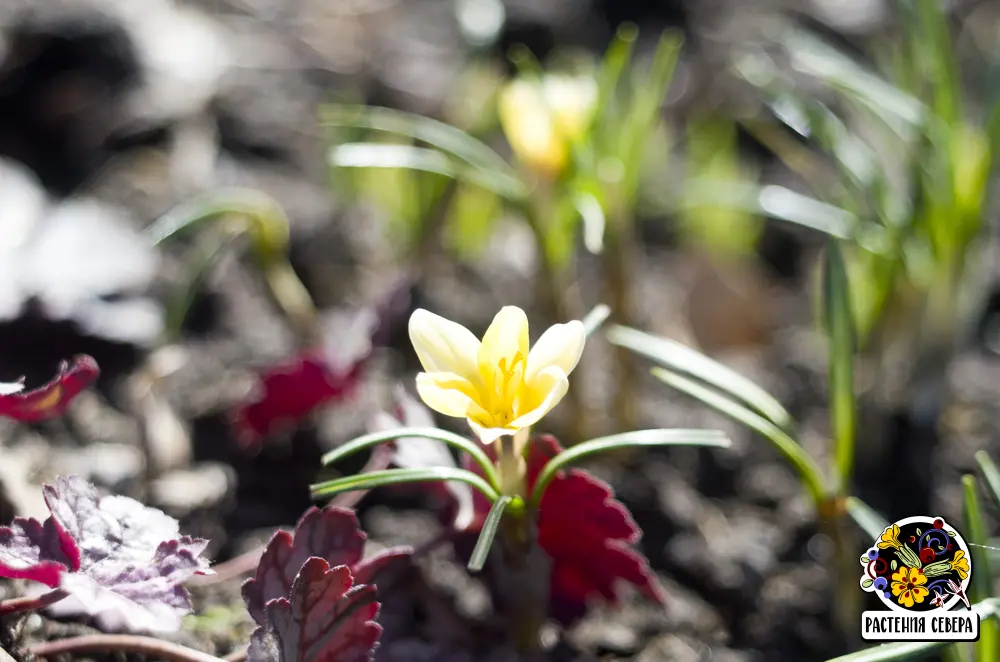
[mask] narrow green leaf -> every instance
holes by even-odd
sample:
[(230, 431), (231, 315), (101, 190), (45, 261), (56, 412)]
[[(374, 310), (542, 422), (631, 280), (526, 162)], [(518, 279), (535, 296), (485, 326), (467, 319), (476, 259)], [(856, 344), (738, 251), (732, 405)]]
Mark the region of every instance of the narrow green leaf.
[(683, 376), (661, 368), (652, 368), (653, 375), (670, 386), (696, 399), (765, 436), (792, 464), (799, 473), (807, 489), (817, 506), (824, 501), (826, 493), (822, 471), (812, 458), (799, 444), (774, 423), (751, 410), (719, 393)]
[(408, 437), (417, 437), (437, 440), (467, 453), (482, 469), (486, 479), (495, 490), (499, 490), (500, 482), (499, 477), (492, 461), (480, 445), (476, 442), (448, 431), (436, 428), (414, 428), (402, 427), (386, 431), (367, 434), (354, 439), (325, 454), (320, 461), (325, 466), (335, 463), (355, 453), (386, 442)]
[(202, 288), (212, 268), (232, 245), (237, 237), (230, 233), (220, 233), (211, 239), (206, 246), (195, 246), (190, 252), (191, 260), (186, 262), (181, 284), (167, 301), (165, 308), (164, 334), (170, 342), (179, 339), (185, 321), (197, 295)]
[[(982, 545), (988, 545), (988, 534), (977, 491), (977, 481), (973, 475), (963, 475), (962, 480), (964, 491), (963, 509), (964, 523), (963, 536), (967, 542)], [(969, 599), (977, 602), (991, 598), (993, 578), (987, 550), (979, 546), (969, 549), (972, 562), (971, 582), (969, 588)], [(995, 662), (1000, 642), (1000, 629), (995, 621), (983, 621), (980, 628), (980, 637), (975, 647), (975, 655), (977, 662)]]
[(520, 180), (472, 165), (459, 163), (439, 150), (400, 144), (370, 143), (346, 143), (332, 147), (327, 157), (331, 166), (347, 168), (399, 168), (433, 173), (474, 184), (509, 199), (520, 199), (525, 192)]
[(606, 222), (604, 211), (600, 203), (592, 193), (582, 191), (573, 197), (573, 203), (583, 222), (584, 245), (591, 254), (599, 254), (603, 251)]
[(321, 110), (321, 121), (325, 126), (356, 128), (383, 132), (406, 136), (426, 143), (480, 168), (504, 172), (510, 177), (517, 178), (512, 167), (498, 154), (485, 144), (460, 129), (434, 119), (389, 108), (370, 106), (330, 105)]
[(690, 429), (647, 429), (597, 438), (575, 445), (549, 460), (537, 478), (530, 502), (535, 505), (539, 504), (547, 486), (561, 469), (595, 454), (623, 448), (674, 445), (689, 445), (722, 448), (728, 447), (731, 443), (722, 431)]
[(232, 189), (219, 191), (202, 196), (176, 207), (166, 214), (160, 217), (145, 229), (145, 233), (155, 245), (179, 238), (202, 223), (230, 216), (239, 216), (243, 218), (255, 251), (260, 256), (273, 256), (283, 253), (287, 248), (289, 233), (288, 220), (279, 204), (272, 198), (261, 192), (247, 189)]
[(856, 426), (856, 415), (853, 377), (854, 337), (854, 327), (848, 278), (839, 243), (832, 239), (827, 245), (824, 274), (824, 321), (828, 338), (828, 374), (830, 394), (830, 412), (835, 445), (835, 463), (839, 485), (842, 494), (849, 490), (854, 461)]
[(950, 34), (950, 23), (938, 0), (914, 0), (918, 25), (914, 35), (919, 39), (918, 53), (923, 56), (918, 63), (923, 65), (922, 77), (928, 79), (930, 83), (934, 110), (937, 116), (949, 125), (954, 126), (961, 118), (961, 95), (959, 86), (962, 80)]
[(328, 498), (343, 492), (359, 490), (368, 490), (384, 486), (400, 484), (424, 482), (455, 481), (464, 482), (477, 489), (492, 502), (499, 498), (498, 492), (482, 478), (476, 474), (466, 470), (447, 467), (429, 467), (427, 468), (393, 469), (369, 472), (311, 485), (310, 489), (313, 499)]
[(582, 323), (585, 329), (585, 332), (588, 337), (594, 333), (609, 318), (612, 309), (606, 304), (598, 304), (583, 318)]
[(685, 182), (684, 190), (679, 195), (675, 211), (684, 212), (690, 209), (706, 206), (718, 206), (731, 207), (744, 212), (768, 216), (775, 219), (785, 221), (841, 239), (850, 239), (860, 220), (851, 212), (777, 185), (760, 186), (754, 183), (733, 181), (722, 181), (695, 177)]
[(908, 139), (914, 129), (923, 122), (926, 111), (925, 106), (919, 101), (861, 65), (810, 32), (789, 24), (782, 32), (780, 39), (792, 58), (792, 65), (797, 71), (817, 77), (859, 103), (901, 138)]
[(618, 28), (612, 41), (605, 53), (598, 76), (599, 99), (596, 113), (596, 117), (607, 117), (607, 107), (613, 102), (623, 72), (630, 61), (638, 35), (638, 29), (636, 25), (631, 23), (624, 23)]
[(986, 451), (979, 451), (975, 454), (975, 458), (979, 466), (982, 474), (990, 491), (990, 493), (996, 505), (1000, 508), (1000, 471), (995, 464)]
[(851, 496), (846, 499), (845, 506), (848, 513), (855, 522), (865, 533), (872, 541), (877, 540), (881, 535), (889, 523), (880, 515), (862, 501), (856, 497)]
[(612, 326), (606, 335), (611, 343), (628, 349), (666, 367), (672, 371), (683, 373), (702, 381), (751, 407), (779, 428), (790, 429), (793, 424), (791, 416), (776, 399), (751, 381), (733, 370), (694, 350), (674, 341), (622, 326)]
[(494, 539), (504, 512), (514, 497), (505, 494), (495, 501), (484, 521), (483, 526), (467, 566), (470, 571), (477, 572), (482, 570), (488, 557)]

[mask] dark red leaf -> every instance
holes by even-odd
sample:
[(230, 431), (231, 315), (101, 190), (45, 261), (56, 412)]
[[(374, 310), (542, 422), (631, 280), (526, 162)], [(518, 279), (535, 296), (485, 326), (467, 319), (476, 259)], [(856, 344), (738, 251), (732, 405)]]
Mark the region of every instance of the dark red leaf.
[(289, 597), (272, 600), (267, 604), (264, 624), (253, 633), (248, 654), (248, 662), (370, 662), (381, 632), (381, 626), (374, 622), (379, 610), (375, 586), (355, 585), (348, 566), (331, 567), (323, 558), (312, 557), (306, 560), (291, 586)]
[(11, 528), (0, 527), (0, 576), (30, 579), (68, 591), (70, 596), (50, 607), (55, 614), (90, 614), (106, 630), (167, 631), (178, 629), (182, 616), (190, 611), (189, 597), (182, 585), (191, 575), (210, 573), (207, 560), (201, 557), (208, 541), (179, 535), (178, 522), (161, 512), (126, 497), (114, 496), (100, 497), (95, 488), (80, 477), (57, 478), (55, 486), (44, 485), (44, 496), (52, 516), (43, 523), (33, 519), (17, 519)]
[(0, 416), (5, 416), (23, 422), (32, 423), (62, 415), (75, 397), (99, 377), (99, 368), (93, 358), (85, 355), (79, 355), (73, 358), (72, 366), (64, 361), (60, 366), (59, 373), (48, 383), (36, 389), (25, 391), (21, 390), (20, 383), (0, 385)]
[(349, 396), (359, 383), (364, 361), (357, 362), (345, 372), (335, 372), (331, 370), (320, 352), (311, 351), (282, 364), (270, 368), (259, 375), (258, 393), (250, 400), (238, 406), (232, 413), (232, 419), (238, 441), (244, 446), (250, 448), (257, 446), (267, 437), (296, 426), (304, 419), (323, 406)]
[(331, 567), (348, 566), (358, 583), (374, 583), (378, 574), (395, 562), (407, 559), (412, 552), (411, 548), (393, 548), (362, 561), (366, 535), (360, 528), (356, 515), (349, 509), (332, 506), (322, 510), (312, 507), (301, 517), (293, 533), (278, 531), (270, 540), (260, 560), (254, 577), (246, 581), (242, 590), (251, 617), (261, 626), (265, 623), (266, 606), (273, 600), (288, 597), (291, 586), (307, 559), (317, 557), (324, 559)]
[[(551, 482), (542, 497), (538, 514), (538, 543), (552, 561), (550, 585), (550, 615), (566, 627), (584, 616), (589, 599), (600, 597), (614, 605), (618, 600), (617, 583), (623, 581), (633, 584), (647, 597), (658, 602), (664, 602), (663, 591), (644, 557), (630, 547), (640, 539), (641, 531), (624, 505), (615, 499), (611, 487), (582, 469), (562, 470)], [(554, 436), (544, 435), (532, 439), (527, 460), (527, 483), (530, 492), (548, 460), (563, 451)], [(475, 498), (477, 515), (475, 528), (480, 529), (490, 505), (477, 491)], [(467, 468), (476, 472), (475, 463), (467, 462)]]
[(250, 449), (258, 448), (267, 437), (293, 429), (307, 417), (324, 407), (332, 405), (352, 395), (360, 383), (364, 368), (374, 348), (388, 342), (408, 308), (411, 280), (404, 277), (394, 284), (374, 307), (355, 310), (333, 310), (325, 313), (321, 322), (323, 337), (317, 344), (284, 363), (268, 368), (260, 373), (255, 394), (236, 407), (230, 415), (238, 442)]

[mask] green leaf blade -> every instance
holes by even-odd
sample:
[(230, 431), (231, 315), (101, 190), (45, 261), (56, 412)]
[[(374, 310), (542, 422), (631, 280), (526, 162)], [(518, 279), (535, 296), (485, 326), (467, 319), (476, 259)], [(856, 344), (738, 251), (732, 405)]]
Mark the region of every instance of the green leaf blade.
[(647, 358), (672, 371), (689, 375), (747, 405), (778, 427), (787, 430), (792, 428), (792, 417), (776, 399), (746, 377), (702, 354), (677, 342), (623, 326), (612, 326), (606, 334), (610, 342)]
[(799, 444), (780, 428), (764, 417), (739, 403), (688, 378), (661, 368), (654, 368), (652, 372), (656, 378), (668, 385), (696, 399), (761, 434), (773, 443), (780, 453), (790, 461), (804, 482), (810, 495), (818, 507), (826, 498), (823, 473), (813, 459)]
[(430, 467), (426, 468), (393, 469), (369, 472), (311, 485), (310, 490), (313, 499), (330, 498), (343, 492), (361, 490), (368, 490), (391, 485), (426, 482), (454, 481), (463, 482), (477, 489), (492, 502), (499, 498), (497, 491), (482, 478), (476, 474), (467, 470), (447, 467)]
[(856, 428), (856, 407), (854, 391), (853, 362), (855, 344), (854, 335), (855, 330), (851, 308), (850, 289), (845, 265), (839, 244), (835, 241), (828, 241), (824, 266), (824, 320), (828, 338), (828, 374), (830, 393), (830, 411), (835, 443), (835, 461), (839, 486), (842, 494), (848, 491), (853, 470)]
[(684, 429), (650, 429), (624, 433), (593, 439), (573, 446), (551, 459), (544, 467), (536, 480), (530, 502), (537, 506), (540, 502), (546, 488), (559, 471), (573, 463), (578, 462), (592, 455), (618, 449), (641, 447), (676, 445), (688, 445), (721, 448), (728, 448), (731, 443), (723, 432), (712, 430)]
[(386, 431), (372, 433), (358, 437), (325, 454), (321, 460), (322, 465), (326, 466), (337, 462), (353, 454), (380, 444), (408, 437), (416, 437), (432, 439), (466, 452), (482, 468), (486, 480), (495, 491), (499, 490), (500, 480), (492, 461), (480, 445), (459, 435), (437, 428), (412, 428), (402, 427)]
[(467, 566), (471, 572), (480, 572), (483, 568), (487, 559), (502, 518), (507, 506), (513, 501), (514, 497), (505, 494), (494, 502), (486, 518)]

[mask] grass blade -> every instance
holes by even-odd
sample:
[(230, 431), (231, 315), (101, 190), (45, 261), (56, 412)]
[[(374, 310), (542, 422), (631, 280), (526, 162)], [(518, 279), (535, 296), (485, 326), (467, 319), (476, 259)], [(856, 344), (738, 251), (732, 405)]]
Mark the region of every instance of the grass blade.
[(611, 311), (610, 307), (605, 304), (599, 304), (592, 309), (582, 320), (585, 329), (585, 333), (589, 337), (609, 318)]
[(181, 284), (166, 302), (165, 313), (164, 334), (171, 342), (180, 338), (183, 326), (198, 293), (202, 288), (211, 270), (238, 237), (229, 233), (222, 233), (211, 239), (208, 246), (195, 246), (190, 253), (194, 257), (186, 266)]
[(683, 376), (661, 368), (654, 368), (652, 371), (655, 377), (672, 387), (704, 403), (731, 418), (758, 432), (770, 440), (775, 446), (793, 465), (799, 473), (816, 505), (823, 503), (826, 493), (822, 471), (815, 462), (801, 446), (780, 428), (764, 417), (719, 393)]
[(597, 438), (575, 445), (552, 458), (543, 468), (536, 481), (531, 497), (531, 504), (538, 505), (547, 486), (560, 470), (591, 455), (617, 449), (648, 446), (687, 445), (726, 448), (731, 443), (722, 431), (690, 429), (648, 429)]
[(332, 167), (351, 168), (394, 168), (423, 171), (471, 183), (509, 199), (520, 199), (524, 194), (523, 186), (518, 179), (481, 168), (457, 163), (442, 151), (402, 144), (366, 143), (343, 143), (331, 148), (328, 154), (328, 161)]
[(845, 501), (845, 506), (849, 515), (871, 540), (877, 540), (881, 535), (889, 523), (880, 515), (862, 501), (856, 497), (850, 496)]
[(839, 244), (836, 240), (830, 240), (827, 247), (824, 274), (824, 320), (828, 337), (828, 374), (830, 394), (830, 414), (835, 443), (835, 463), (840, 491), (846, 494), (850, 484), (854, 461), (856, 426), (856, 413), (853, 377), (854, 329), (848, 278)]
[(466, 452), (482, 469), (486, 479), (494, 490), (499, 490), (500, 480), (492, 461), (483, 449), (478, 443), (456, 434), (437, 428), (412, 428), (402, 427), (386, 431), (372, 433), (358, 437), (325, 454), (321, 460), (322, 465), (326, 466), (337, 462), (355, 453), (383, 443), (406, 437), (418, 437), (436, 440)]
[(485, 144), (460, 129), (434, 119), (393, 109), (373, 106), (331, 105), (321, 110), (321, 122), (326, 126), (352, 128), (383, 132), (409, 137), (435, 147), (483, 169), (499, 171), (516, 178), (513, 169), (502, 157)]
[[(977, 482), (974, 476), (965, 474), (962, 478), (964, 493), (963, 509), (964, 519), (964, 529), (962, 533), (966, 541), (978, 545), (988, 545), (987, 531), (977, 492)], [(972, 562), (972, 576), (969, 588), (969, 599), (975, 601), (981, 601), (989, 598), (992, 591), (992, 575), (987, 550), (977, 546), (969, 550)], [(995, 620), (981, 622), (980, 637), (975, 646), (975, 659), (979, 662), (996, 662), (1000, 640), (1000, 630)]]
[(311, 485), (310, 490), (313, 499), (328, 498), (343, 492), (358, 490), (369, 490), (378, 487), (400, 484), (426, 482), (453, 481), (463, 482), (477, 489), (492, 502), (499, 498), (498, 492), (481, 477), (467, 470), (447, 467), (430, 467), (426, 468), (393, 469), (369, 472)]
[(990, 490), (990, 493), (996, 505), (1000, 508), (1000, 471), (993, 461), (985, 451), (980, 451), (975, 454), (975, 458), (980, 468), (980, 470)]
[(494, 502), (486, 518), (467, 566), (471, 572), (478, 572), (482, 570), (488, 557), (494, 539), (504, 512), (514, 498), (505, 494)]
[(261, 192), (249, 189), (232, 189), (219, 191), (202, 196), (176, 207), (166, 214), (160, 217), (144, 230), (155, 246), (181, 237), (202, 222), (211, 220), (221, 216), (236, 215), (244, 216), (248, 222), (247, 228), (255, 249), (259, 254), (274, 255), (284, 251), (288, 244), (289, 226), (285, 214), (276, 201)]
[(654, 336), (638, 330), (614, 325), (607, 333), (610, 343), (626, 348), (651, 360), (673, 371), (689, 375), (701, 381), (749, 406), (779, 428), (790, 429), (793, 424), (791, 416), (776, 399), (751, 381), (733, 370), (684, 345), (668, 339)]

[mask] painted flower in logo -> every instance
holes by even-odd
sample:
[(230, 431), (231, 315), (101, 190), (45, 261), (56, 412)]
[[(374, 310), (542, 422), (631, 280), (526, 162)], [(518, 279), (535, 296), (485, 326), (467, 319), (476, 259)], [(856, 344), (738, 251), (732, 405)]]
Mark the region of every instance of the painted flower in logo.
[(900, 533), (900, 527), (897, 525), (893, 525), (885, 530), (882, 534), (877, 544), (880, 549), (896, 548), (900, 548), (901, 544), (898, 538)]
[(905, 566), (901, 566), (898, 571), (893, 574), (891, 587), (892, 593), (896, 597), (899, 604), (907, 608), (911, 608), (916, 604), (922, 603), (925, 597), (929, 595), (929, 591), (926, 586), (927, 578), (919, 568)]
[(970, 569), (969, 562), (965, 556), (965, 552), (961, 550), (958, 550), (950, 562), (950, 567), (959, 574), (960, 579), (964, 580), (968, 577)]

